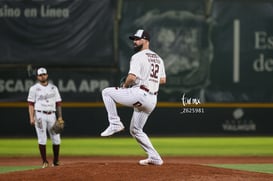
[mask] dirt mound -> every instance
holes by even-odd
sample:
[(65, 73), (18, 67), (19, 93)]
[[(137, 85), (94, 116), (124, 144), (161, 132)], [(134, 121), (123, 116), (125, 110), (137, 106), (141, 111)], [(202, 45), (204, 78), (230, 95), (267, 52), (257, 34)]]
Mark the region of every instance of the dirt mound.
[[(230, 181), (234, 180), (239, 181), (243, 180), (252, 181), (266, 181), (273, 180), (273, 174), (268, 174), (252, 172), (241, 171), (229, 169), (217, 168), (204, 165), (210, 163), (239, 163), (264, 163), (268, 163), (269, 158), (261, 157), (263, 158), (247, 157), (242, 158), (234, 157), (207, 157), (203, 158), (199, 157), (172, 157), (164, 158), (165, 163), (161, 166), (141, 166), (137, 164), (139, 158), (135, 157), (66, 157), (62, 159), (62, 165), (58, 167), (51, 167), (43, 169), (39, 169), (6, 173), (4, 174), (0, 174), (0, 180), (16, 181), (21, 180), (33, 181), (40, 180), (49, 180), (68, 181), (72, 180), (83, 181), (89, 180), (90, 181), (103, 181), (107, 180), (114, 181), (176, 181), (198, 181), (202, 180), (209, 181)], [(40, 164), (39, 158), (0, 158), (0, 164), (3, 165), (7, 163), (15, 165), (35, 165)]]

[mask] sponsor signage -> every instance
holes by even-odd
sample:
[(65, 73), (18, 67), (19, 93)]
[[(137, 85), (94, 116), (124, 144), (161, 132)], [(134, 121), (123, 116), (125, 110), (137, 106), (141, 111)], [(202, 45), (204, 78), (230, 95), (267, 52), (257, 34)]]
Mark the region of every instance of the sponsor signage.
[[(64, 101), (88, 102), (101, 101), (101, 91), (106, 87), (118, 85), (115, 81), (115, 77), (120, 77), (114, 72), (106, 74), (104, 72), (84, 71), (79, 72), (71, 70), (51, 70), (49, 67), (48, 72), (49, 76), (49, 80), (56, 85), (59, 89), (61, 94)], [(36, 78), (32, 75), (29, 77), (26, 70), (10, 69), (12, 70), (0, 70), (0, 101), (26, 101), (26, 97), (28, 93), (29, 88), (36, 82)]]
[(30, 0), (26, 1), (22, 0), (1, 0), (0, 3), (0, 50), (0, 64), (32, 64), (36, 65), (43, 64), (58, 66), (102, 66), (113, 66), (115, 62), (113, 58), (114, 56), (114, 37), (113, 39), (114, 23), (113, 18), (115, 10), (115, 2), (109, 1), (78, 0), (76, 1), (70, 0), (60, 1)]

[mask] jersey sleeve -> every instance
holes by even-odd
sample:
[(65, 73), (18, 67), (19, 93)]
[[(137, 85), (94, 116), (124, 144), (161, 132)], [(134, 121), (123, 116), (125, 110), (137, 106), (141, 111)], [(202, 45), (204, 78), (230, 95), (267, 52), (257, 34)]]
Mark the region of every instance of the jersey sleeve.
[(160, 73), (160, 78), (166, 78), (165, 68), (163, 60), (162, 61), (162, 67)]
[(141, 76), (140, 75), (140, 69), (139, 62), (141, 61), (137, 61), (137, 60), (136, 56), (132, 56), (130, 61), (130, 65), (129, 74), (133, 74), (137, 77)]
[(56, 95), (56, 100), (54, 101), (58, 102), (62, 102), (62, 100), (58, 89), (55, 85)]
[(30, 87), (29, 92), (27, 99), (27, 102), (33, 102), (34, 104), (35, 100), (35, 88), (34, 87)]

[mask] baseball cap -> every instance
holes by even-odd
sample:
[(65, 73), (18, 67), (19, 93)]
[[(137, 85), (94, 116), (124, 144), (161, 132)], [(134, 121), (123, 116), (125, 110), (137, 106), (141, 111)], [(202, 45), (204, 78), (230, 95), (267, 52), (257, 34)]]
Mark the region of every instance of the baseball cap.
[(150, 36), (148, 32), (142, 29), (138, 29), (140, 30), (137, 30), (135, 34), (131, 36), (129, 36), (129, 39), (133, 40), (138, 39), (145, 39), (149, 41), (150, 41)]
[(46, 74), (47, 74), (47, 70), (46, 69), (42, 67), (43, 68), (39, 68), (37, 71), (37, 75)]

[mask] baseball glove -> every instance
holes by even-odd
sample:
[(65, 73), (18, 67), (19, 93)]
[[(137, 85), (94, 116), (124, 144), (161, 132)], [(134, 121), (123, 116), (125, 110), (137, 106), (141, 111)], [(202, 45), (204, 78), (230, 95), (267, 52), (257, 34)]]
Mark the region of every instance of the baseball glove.
[(50, 129), (57, 134), (58, 134), (62, 132), (63, 132), (64, 128), (64, 120), (59, 118), (59, 119), (56, 120), (52, 128)]
[[(120, 83), (119, 87), (123, 87), (124, 83), (125, 84), (127, 77), (128, 76), (124, 76), (120, 79)], [(134, 85), (129, 85), (128, 88), (130, 88)]]

